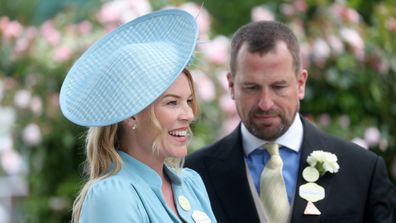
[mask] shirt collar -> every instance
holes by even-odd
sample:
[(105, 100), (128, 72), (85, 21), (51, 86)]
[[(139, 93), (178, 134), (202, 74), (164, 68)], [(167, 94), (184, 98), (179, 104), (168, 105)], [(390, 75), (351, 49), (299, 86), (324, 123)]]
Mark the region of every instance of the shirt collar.
[[(299, 152), (302, 143), (303, 137), (303, 126), (300, 117), (299, 113), (297, 113), (294, 119), (292, 124), (286, 132), (281, 136), (274, 141), (274, 142), (286, 147), (296, 152)], [(246, 127), (242, 122), (241, 124), (241, 128), (242, 142), (245, 155), (249, 154), (262, 145), (268, 142), (268, 141), (258, 138), (250, 133)]]

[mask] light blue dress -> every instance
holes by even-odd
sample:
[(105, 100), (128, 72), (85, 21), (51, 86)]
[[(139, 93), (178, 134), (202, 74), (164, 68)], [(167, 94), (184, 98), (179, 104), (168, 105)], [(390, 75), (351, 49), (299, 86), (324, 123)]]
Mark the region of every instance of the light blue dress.
[[(179, 218), (168, 207), (163, 197), (161, 188), (162, 182), (160, 177), (155, 171), (145, 164), (137, 160), (124, 152), (120, 151), (119, 153), (124, 163), (122, 169), (116, 174), (94, 183), (89, 190), (85, 198), (81, 212), (80, 221), (82, 223), (169, 223), (180, 222)], [(174, 195), (175, 204), (179, 214), (184, 222), (203, 223), (216, 222), (215, 218), (210, 205), (208, 196), (201, 177), (194, 171), (185, 167), (177, 174), (172, 169), (165, 166), (165, 170), (172, 183), (172, 187)]]

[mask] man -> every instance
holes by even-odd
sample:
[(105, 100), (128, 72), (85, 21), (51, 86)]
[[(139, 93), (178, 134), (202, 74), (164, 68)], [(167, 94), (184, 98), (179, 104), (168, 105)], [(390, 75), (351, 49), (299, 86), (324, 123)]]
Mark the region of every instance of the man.
[[(269, 223), (300, 222), (308, 223), (323, 222), (393, 222), (393, 212), (395, 204), (393, 186), (388, 177), (383, 159), (375, 154), (356, 145), (329, 135), (317, 129), (299, 114), (300, 101), (304, 98), (305, 86), (308, 75), (307, 71), (302, 69), (298, 41), (290, 29), (281, 23), (270, 21), (249, 23), (241, 28), (233, 35), (231, 46), (230, 72), (227, 77), (230, 90), (242, 122), (232, 133), (217, 142), (191, 154), (186, 160), (186, 166), (199, 172), (204, 181), (218, 222), (265, 222)], [(322, 150), (329, 156), (338, 158), (332, 164), (337, 167), (319, 177), (317, 168), (310, 168), (311, 172), (302, 171), (309, 166), (306, 159), (314, 150)], [(267, 143), (274, 143), (282, 147), (278, 149), (268, 149)], [(280, 171), (270, 177), (267, 171), (272, 168)]]

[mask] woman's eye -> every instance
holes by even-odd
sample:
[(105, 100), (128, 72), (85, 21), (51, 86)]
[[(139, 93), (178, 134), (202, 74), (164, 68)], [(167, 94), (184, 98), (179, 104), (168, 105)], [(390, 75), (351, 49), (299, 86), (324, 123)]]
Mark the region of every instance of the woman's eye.
[(166, 105), (177, 105), (177, 101), (170, 101), (166, 103), (168, 104)]

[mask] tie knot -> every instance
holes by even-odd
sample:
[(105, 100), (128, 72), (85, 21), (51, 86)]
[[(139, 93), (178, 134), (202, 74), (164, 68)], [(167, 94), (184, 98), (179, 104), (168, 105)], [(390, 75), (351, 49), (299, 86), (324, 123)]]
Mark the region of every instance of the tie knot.
[(263, 149), (264, 148), (268, 151), (271, 156), (275, 155), (279, 155), (279, 145), (275, 143), (267, 143), (263, 145)]

